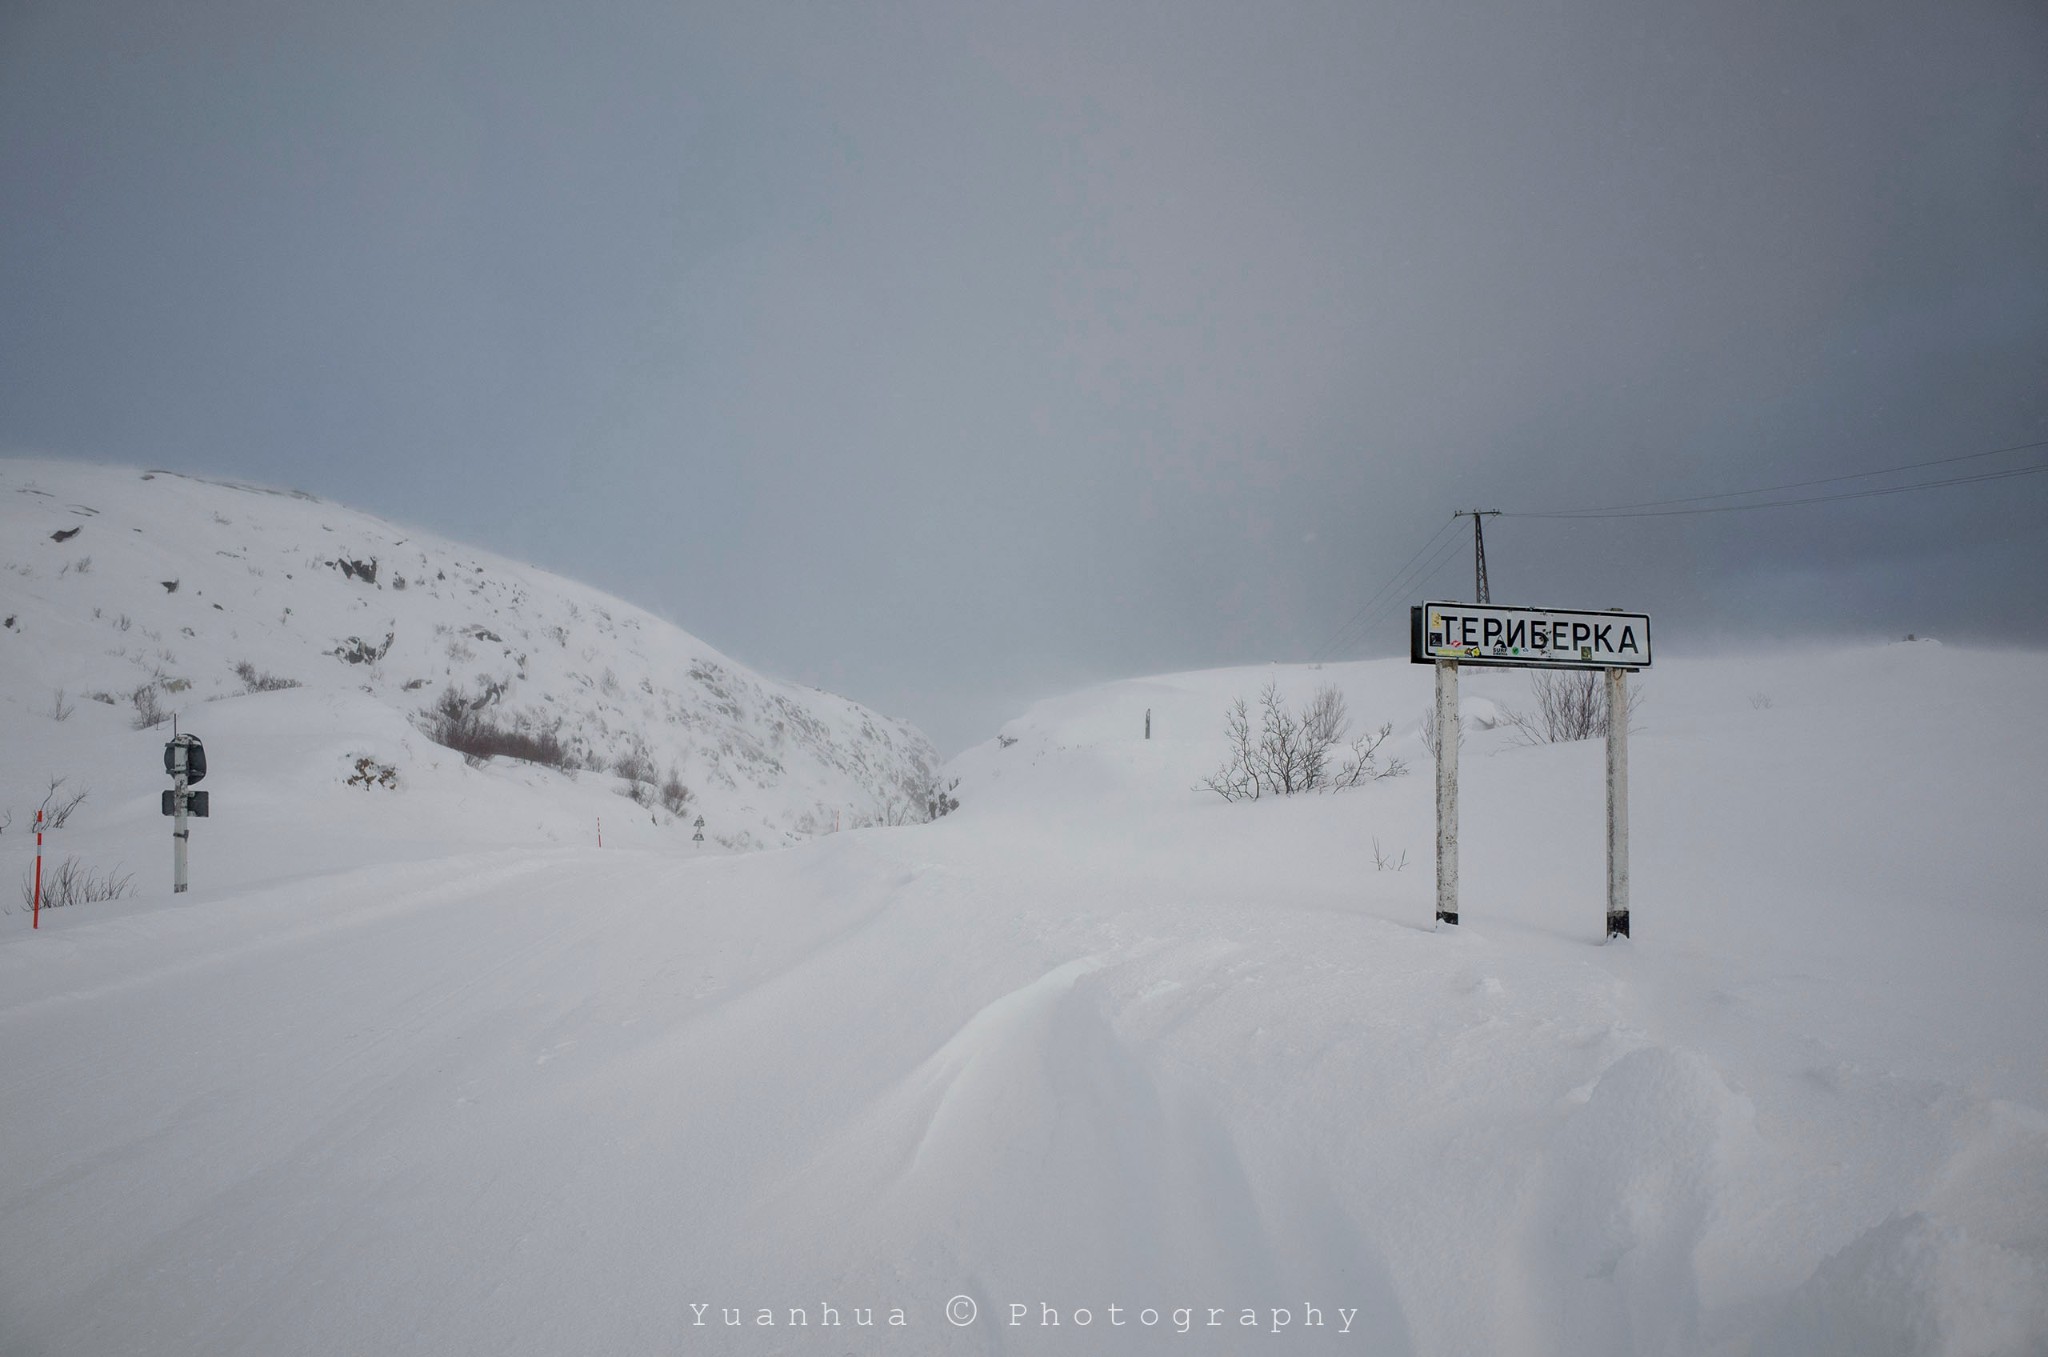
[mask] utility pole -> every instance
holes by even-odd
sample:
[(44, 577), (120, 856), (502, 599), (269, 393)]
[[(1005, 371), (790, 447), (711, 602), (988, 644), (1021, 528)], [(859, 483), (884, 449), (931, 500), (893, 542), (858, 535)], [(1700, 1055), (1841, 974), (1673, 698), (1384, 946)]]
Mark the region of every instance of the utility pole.
[(1478, 604), (1488, 604), (1490, 600), (1483, 537), (1483, 517), (1500, 516), (1501, 510), (1474, 510), (1454, 511), (1454, 517), (1472, 517), (1474, 522), (1475, 570), (1476, 596), (1474, 602)]

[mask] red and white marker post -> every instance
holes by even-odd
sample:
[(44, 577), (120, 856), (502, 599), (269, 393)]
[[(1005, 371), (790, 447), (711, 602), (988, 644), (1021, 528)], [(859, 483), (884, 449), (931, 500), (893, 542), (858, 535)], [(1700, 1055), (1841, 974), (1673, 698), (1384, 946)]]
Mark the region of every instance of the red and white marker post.
[(32, 910), (32, 929), (39, 929), (40, 897), (40, 886), (42, 871), (43, 811), (38, 808), (35, 820), (36, 842), (35, 877)]

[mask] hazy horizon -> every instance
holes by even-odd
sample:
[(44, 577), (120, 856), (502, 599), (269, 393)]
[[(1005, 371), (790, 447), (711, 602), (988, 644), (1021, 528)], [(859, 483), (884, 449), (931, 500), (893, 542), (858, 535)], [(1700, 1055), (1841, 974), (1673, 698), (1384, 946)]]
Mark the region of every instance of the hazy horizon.
[[(2048, 641), (2048, 477), (2032, 474), (1768, 509), (1599, 520), (1518, 516), (1824, 481), (1767, 498), (1812, 498), (2047, 467), (2048, 335), (2048, 12), (2009, 3), (1677, 7), (1574, 0), (1561, 9), (1115, 3), (982, 11), (947, 5), (776, 8), (424, 4), (397, 9), (22, 1), (0, 23), (0, 453), (149, 466), (296, 488), (604, 587), (767, 672), (837, 691), (922, 727), (948, 754), (985, 737), (1032, 698), (1099, 679), (1221, 665), (1399, 653), (1408, 603), (1471, 591), (1470, 526), (1436, 537), (1454, 509), (1483, 508), (1494, 599), (1651, 612), (1661, 653), (1810, 636), (1902, 636), (2026, 646)], [(1951, 458), (1973, 459), (1863, 480), (1828, 479)]]

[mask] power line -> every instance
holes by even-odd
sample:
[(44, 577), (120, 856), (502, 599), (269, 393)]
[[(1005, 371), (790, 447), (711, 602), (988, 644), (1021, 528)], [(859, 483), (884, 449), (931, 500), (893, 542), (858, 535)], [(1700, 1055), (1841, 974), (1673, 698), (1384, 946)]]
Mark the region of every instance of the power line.
[(1418, 584), (1440, 572), (1445, 562), (1462, 553), (1462, 543), (1454, 535), (1439, 547), (1425, 562), (1392, 581), (1383, 591), (1381, 600), (1352, 627), (1342, 641), (1343, 646), (1354, 645), (1369, 635), (1391, 612), (1404, 604), (1407, 596)]
[[(1576, 519), (1684, 516), (1801, 506), (1891, 495), (2048, 473), (2048, 463), (1888, 486), (1741, 504), (1708, 504), (1713, 501), (1812, 488), (2048, 448), (2048, 439), (1870, 471), (1728, 492), (1620, 505), (1544, 511), (1507, 511), (1506, 517)], [(1432, 582), (1460, 547), (1456, 537), (1437, 545), (1463, 513), (1452, 515), (1315, 653), (1316, 663), (1363, 638), (1398, 607), (1416, 587)]]
[[(1456, 553), (1447, 553), (1440, 558), (1436, 568), (1415, 580), (1411, 588), (1413, 594), (1427, 599), (1430, 593), (1428, 586), (1447, 569), (1456, 564)], [(1405, 598), (1396, 602), (1406, 603)]]
[(1576, 519), (1630, 518), (1698, 515), (1808, 505), (1907, 493), (1937, 488), (2048, 473), (2048, 462), (2040, 465), (1935, 480), (1900, 486), (1884, 487), (1791, 499), (1685, 509), (1660, 509), (1636, 511), (1594, 510), (1535, 512), (1510, 512), (1509, 516), (1529, 518)]
[(1406, 573), (1450, 528), (1456, 521), (1455, 517), (1445, 521), (1414, 555), (1359, 607), (1314, 654), (1318, 662), (1334, 650), (1357, 623)]
[(1406, 570), (1387, 583), (1374, 597), (1380, 600), (1376, 605), (1368, 603), (1369, 612), (1362, 612), (1345, 628), (1338, 641), (1327, 647), (1318, 660), (1342, 646), (1364, 639), (1377, 626), (1407, 604), (1408, 596), (1416, 587), (1435, 578), (1450, 560), (1461, 554), (1464, 545), (1455, 535), (1439, 547), (1431, 557), (1417, 569)]
[[(1736, 498), (1844, 482), (2046, 448), (2048, 439), (1990, 450), (1864, 472), (1722, 493), (1619, 505), (1544, 511), (1518, 511), (1515, 516), (1531, 517), (1628, 516), (1628, 511), (1658, 509), (1666, 506), (1704, 503), (1711, 500)], [(1941, 480), (1894, 489), (1904, 490), (1964, 483), (1973, 477), (1954, 480)], [(1729, 510), (1776, 506), (1761, 504), (1726, 506)], [(2009, 474), (2029, 474), (2045, 468), (2021, 468)], [(1785, 501), (1789, 503), (1823, 502), (1830, 497), (1816, 497), (1809, 500)], [(1984, 477), (1993, 480), (2006, 472)], [(1695, 510), (1689, 512), (1711, 512), (1717, 510)]]

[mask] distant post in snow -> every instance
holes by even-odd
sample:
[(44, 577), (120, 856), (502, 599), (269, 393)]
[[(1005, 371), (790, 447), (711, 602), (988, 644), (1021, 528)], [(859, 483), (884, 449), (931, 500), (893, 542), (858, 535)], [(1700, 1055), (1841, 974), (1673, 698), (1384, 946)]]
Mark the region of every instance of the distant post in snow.
[(1145, 739), (1150, 740), (1151, 736), (1152, 714), (1151, 709), (1147, 708), (1145, 713), (1144, 728)]
[(1440, 660), (1435, 663), (1436, 865), (1436, 923), (1454, 926), (1458, 925), (1458, 762), (1460, 739), (1457, 660)]

